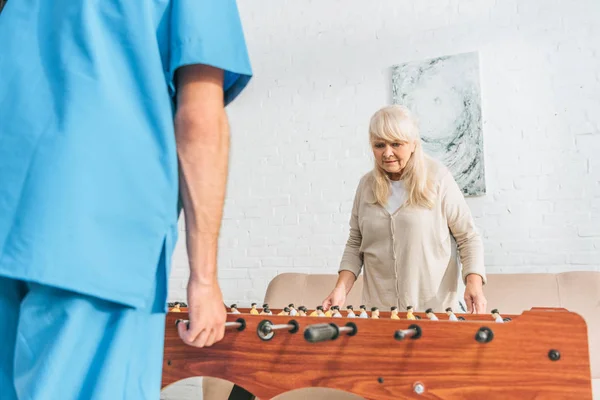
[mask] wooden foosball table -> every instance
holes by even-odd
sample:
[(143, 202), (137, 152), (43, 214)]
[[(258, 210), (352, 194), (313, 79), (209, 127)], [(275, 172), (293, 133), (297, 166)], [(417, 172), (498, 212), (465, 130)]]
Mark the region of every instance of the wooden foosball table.
[(460, 314), (457, 318), (453, 313), (383, 312), (375, 310), (361, 317), (315, 315), (318, 310), (310, 313), (305, 308), (276, 310), (261, 314), (254, 309), (230, 309), (227, 318), (226, 333), (223, 340), (210, 347), (196, 348), (185, 345), (178, 336), (176, 324), (188, 322), (185, 307), (167, 313), (162, 388), (188, 377), (209, 376), (227, 380), (235, 384), (229, 399), (269, 399), (286, 392), (305, 387), (320, 387), (338, 389), (369, 399), (592, 399), (590, 363), (586, 323), (580, 315), (561, 308), (534, 308), (519, 315)]

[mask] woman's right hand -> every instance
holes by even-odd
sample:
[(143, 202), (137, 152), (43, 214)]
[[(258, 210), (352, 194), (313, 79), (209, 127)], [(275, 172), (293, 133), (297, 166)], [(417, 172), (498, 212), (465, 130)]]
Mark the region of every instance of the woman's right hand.
[(324, 310), (328, 310), (332, 306), (338, 306), (342, 308), (346, 300), (346, 292), (344, 288), (335, 287), (332, 291), (327, 298), (323, 301), (322, 305)]

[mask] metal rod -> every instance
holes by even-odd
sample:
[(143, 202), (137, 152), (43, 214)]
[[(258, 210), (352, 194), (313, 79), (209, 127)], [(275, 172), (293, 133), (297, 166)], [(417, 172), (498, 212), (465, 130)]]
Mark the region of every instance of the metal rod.
[(342, 326), (338, 328), (340, 333), (345, 332), (350, 332), (354, 331), (354, 328), (349, 326)]
[(299, 328), (299, 324), (295, 320), (291, 320), (286, 324), (274, 324), (268, 320), (262, 320), (258, 325), (257, 330), (257, 334), (260, 339), (265, 341), (270, 340), (274, 337), (275, 331), (280, 330), (287, 330), (288, 332), (293, 334), (297, 332)]
[(478, 342), (484, 343), (488, 341), (489, 336), (487, 332), (485, 331), (478, 331), (476, 335), (477, 336), (476, 339)]
[(477, 332), (475, 336), (475, 340), (480, 343), (489, 343), (494, 338), (494, 334), (492, 330), (488, 327), (482, 326)]
[(225, 323), (225, 327), (226, 329), (230, 328), (234, 328), (238, 329), (243, 325), (239, 322), (227, 322)]
[(262, 327), (262, 329), (264, 333), (269, 333), (272, 331), (284, 329), (289, 330), (291, 330), (295, 328), (295, 326), (291, 324), (267, 324)]
[(414, 324), (408, 327), (408, 329), (400, 330), (395, 331), (394, 336), (395, 340), (402, 340), (408, 338), (417, 339), (421, 337), (422, 332), (421, 328), (418, 325)]
[(404, 330), (400, 330), (396, 331), (395, 336), (396, 339), (401, 340), (407, 338), (409, 338), (413, 336), (417, 333), (415, 329), (406, 329)]
[[(225, 325), (225, 329), (239, 329), (243, 327), (245, 325), (241, 322), (237, 321), (233, 322), (226, 322)], [(189, 329), (189, 320), (176, 319), (175, 323), (176, 327), (178, 323), (185, 323)]]

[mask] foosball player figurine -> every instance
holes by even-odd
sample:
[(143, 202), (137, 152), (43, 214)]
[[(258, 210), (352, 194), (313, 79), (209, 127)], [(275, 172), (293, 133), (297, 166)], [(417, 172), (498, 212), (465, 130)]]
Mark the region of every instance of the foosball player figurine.
[(290, 311), (290, 308), (286, 307), (277, 315), (281, 315), (286, 316), (284, 315), (289, 315)]
[(241, 313), (237, 308), (237, 304), (232, 304), (230, 307), (230, 313), (233, 314), (241, 314)]
[(408, 320), (416, 320), (416, 318), (414, 314), (413, 313), (413, 306), (408, 306), (407, 309), (407, 314), (406, 316)]
[(323, 311), (323, 306), (320, 305), (316, 307), (315, 311), (313, 311), (310, 315), (310, 316), (323, 317), (325, 316), (325, 313)]
[(297, 310), (292, 302), (288, 305), (289, 311), (290, 309), (289, 314), (291, 316), (297, 316), (298, 314)]
[(449, 320), (452, 321), (458, 321), (458, 319), (454, 313), (453, 312), (451, 307), (449, 307), (445, 309), (446, 313), (449, 317)]
[(504, 321), (499, 312), (497, 309), (493, 309), (491, 312), (493, 319), (494, 317), (495, 322), (500, 323), (504, 323)]
[(256, 306), (258, 305), (256, 303), (252, 303), (251, 306), (250, 314), (253, 315), (259, 315), (259, 313)]
[(326, 312), (327, 315), (331, 317), (335, 314), (336, 308), (338, 306), (331, 306), (328, 311), (330, 312), (328, 313)]
[(327, 313), (325, 314), (328, 315), (329, 317), (333, 317), (335, 313), (336, 309), (336, 306), (331, 306)]
[(429, 319), (435, 321), (439, 320), (438, 319), (438, 318), (433, 311), (432, 308), (430, 308), (426, 310), (426, 314)]
[(307, 316), (307, 308), (304, 306), (302, 305), (298, 307), (298, 316), (303, 316), (301, 317)]
[(360, 318), (368, 318), (368, 313), (367, 315), (366, 307), (365, 305), (361, 305), (360, 308), (361, 311), (359, 315)]
[(399, 320), (400, 318), (398, 314), (398, 307), (396, 306), (392, 306), (390, 310), (391, 311), (390, 318), (393, 319)]
[(172, 309), (171, 308), (171, 312), (181, 312), (180, 305), (182, 304), (178, 302), (175, 302)]
[(333, 314), (332, 316), (335, 318), (341, 318), (342, 316), (342, 315), (339, 310), (339, 306), (334, 306), (333, 308), (332, 306)]
[(374, 319), (379, 319), (379, 309), (376, 307), (372, 307), (371, 310), (371, 318)]
[(261, 315), (272, 315), (272, 313), (269, 308), (268, 304), (264, 303), (262, 307), (262, 311), (258, 314)]
[(353, 310), (353, 306), (351, 305), (349, 305), (346, 307), (347, 311), (347, 318), (356, 318), (356, 315)]

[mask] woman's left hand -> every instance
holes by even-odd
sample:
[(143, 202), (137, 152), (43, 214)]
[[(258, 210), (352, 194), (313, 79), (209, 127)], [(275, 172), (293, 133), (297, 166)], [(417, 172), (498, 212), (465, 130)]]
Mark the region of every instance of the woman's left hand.
[(482, 314), (486, 312), (487, 301), (484, 295), (483, 290), (483, 282), (481, 276), (475, 274), (467, 275), (466, 287), (464, 295), (464, 299), (469, 313)]

